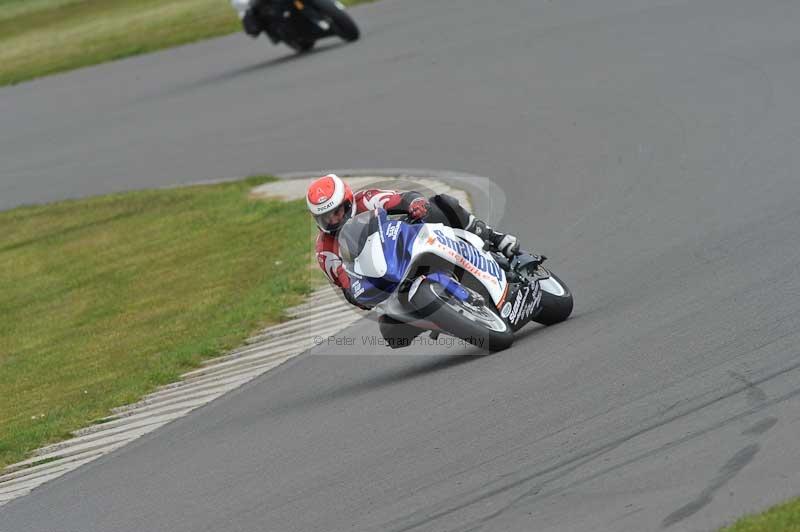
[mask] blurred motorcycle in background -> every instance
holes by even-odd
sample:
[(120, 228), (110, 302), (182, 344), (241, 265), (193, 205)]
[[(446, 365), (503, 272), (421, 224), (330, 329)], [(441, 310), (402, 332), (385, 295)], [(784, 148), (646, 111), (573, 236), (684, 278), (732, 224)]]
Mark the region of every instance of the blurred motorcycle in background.
[(245, 33), (255, 38), (263, 31), (274, 44), (283, 42), (296, 51), (302, 53), (312, 49), (317, 40), (331, 36), (337, 36), (348, 42), (356, 41), (360, 35), (360, 30), (339, 0), (230, 0), (233, 6), (239, 14)]

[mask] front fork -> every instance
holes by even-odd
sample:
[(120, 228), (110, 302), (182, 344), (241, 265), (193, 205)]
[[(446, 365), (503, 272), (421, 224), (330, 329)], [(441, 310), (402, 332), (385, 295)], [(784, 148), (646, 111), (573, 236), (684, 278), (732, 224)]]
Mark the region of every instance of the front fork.
[(477, 307), (485, 306), (485, 299), (479, 294), (467, 289), (451, 277), (445, 274), (438, 272), (425, 276), (430, 281), (439, 284), (448, 294), (462, 302)]

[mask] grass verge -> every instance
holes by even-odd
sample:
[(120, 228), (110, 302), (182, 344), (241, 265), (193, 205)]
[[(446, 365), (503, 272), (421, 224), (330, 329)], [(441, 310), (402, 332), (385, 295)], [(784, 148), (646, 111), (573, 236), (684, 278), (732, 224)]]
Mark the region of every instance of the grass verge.
[(761, 514), (744, 517), (731, 526), (723, 529), (719, 532), (800, 532), (800, 498), (798, 498), (774, 507)]
[[(11, 84), (54, 73), (166, 48), (207, 38), (241, 31), (239, 20), (228, 0), (0, 0), (0, 85)], [(365, 0), (344, 0), (345, 4), (354, 4)]]
[(250, 199), (247, 192), (265, 178), (254, 178), (238, 182), (164, 190), (141, 191), (0, 212), (0, 408), (0, 467), (21, 460), (29, 452), (45, 444), (68, 438), (70, 432), (108, 414), (110, 408), (133, 402), (156, 387), (172, 381), (204, 359), (238, 345), (246, 336), (265, 324), (280, 321), (283, 309), (297, 302), (321, 280), (310, 256), (315, 229), (308, 219), (303, 201), (283, 202)]

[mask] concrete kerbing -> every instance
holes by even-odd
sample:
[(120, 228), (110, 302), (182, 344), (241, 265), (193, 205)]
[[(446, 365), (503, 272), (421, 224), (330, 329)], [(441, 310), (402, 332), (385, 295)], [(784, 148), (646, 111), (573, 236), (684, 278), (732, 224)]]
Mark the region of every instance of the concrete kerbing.
[[(74, 438), (46, 446), (35, 451), (29, 459), (7, 466), (0, 474), (0, 506), (26, 494), (48, 481), (59, 477), (122, 447), (131, 441), (153, 431), (309, 350), (312, 346), (310, 330), (325, 336), (335, 334), (363, 317), (364, 313), (349, 307), (333, 288), (326, 286), (310, 294), (304, 303), (287, 310), (288, 321), (265, 328), (244, 341), (243, 345), (223, 356), (203, 362), (202, 366), (183, 375), (180, 381), (163, 386), (134, 403), (116, 408), (102, 423), (88, 426), (73, 432)], [(424, 187), (436, 193), (447, 193), (456, 197), (470, 209), (475, 199), (482, 217), (496, 223), (505, 203), (502, 191), (487, 179), (462, 173), (406, 169), (346, 169), (331, 171), (348, 179), (356, 189), (381, 181), (407, 181)], [(262, 193), (270, 197), (301, 198), (305, 195), (305, 182), (330, 171), (281, 173), (282, 180), (254, 189), (255, 194)], [(331, 320), (334, 313), (338, 319)], [(336, 310), (349, 310), (343, 313)]]
[(491, 224), (498, 224), (502, 219), (505, 209), (506, 200), (504, 191), (489, 178), (465, 172), (442, 170), (407, 168), (364, 168), (360, 169), (335, 169), (289, 172), (276, 175), (285, 180), (306, 179), (324, 175), (328, 173), (334, 173), (344, 178), (356, 178), (368, 176), (378, 176), (386, 180), (407, 180), (417, 182), (421, 180), (429, 180), (442, 183), (451, 188), (454, 196), (467, 200), (472, 211), (478, 213), (482, 219)]

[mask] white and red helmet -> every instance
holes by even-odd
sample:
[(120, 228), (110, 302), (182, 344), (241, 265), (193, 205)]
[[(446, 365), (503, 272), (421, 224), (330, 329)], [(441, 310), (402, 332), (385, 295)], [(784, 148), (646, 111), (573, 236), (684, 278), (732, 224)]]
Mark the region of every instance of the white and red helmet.
[(334, 174), (329, 174), (313, 181), (308, 188), (306, 198), (308, 208), (320, 229), (326, 233), (336, 233), (344, 223), (354, 215), (356, 207), (352, 190), (348, 184)]

